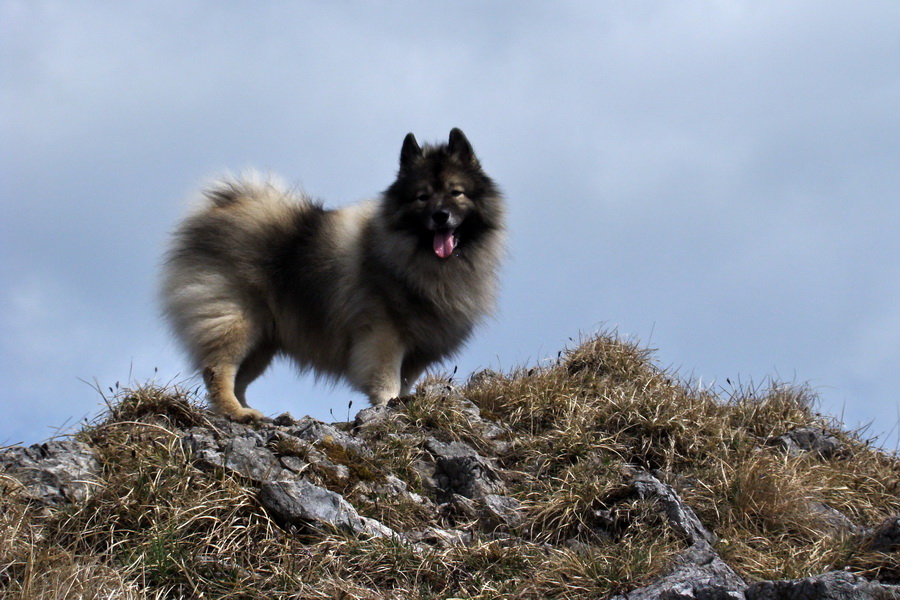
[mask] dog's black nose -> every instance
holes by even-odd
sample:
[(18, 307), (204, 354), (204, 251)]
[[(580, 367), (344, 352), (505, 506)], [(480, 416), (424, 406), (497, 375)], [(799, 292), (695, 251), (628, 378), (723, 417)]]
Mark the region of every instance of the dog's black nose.
[(432, 218), (435, 224), (439, 226), (443, 226), (449, 221), (450, 215), (449, 211), (443, 210), (438, 210), (433, 213)]

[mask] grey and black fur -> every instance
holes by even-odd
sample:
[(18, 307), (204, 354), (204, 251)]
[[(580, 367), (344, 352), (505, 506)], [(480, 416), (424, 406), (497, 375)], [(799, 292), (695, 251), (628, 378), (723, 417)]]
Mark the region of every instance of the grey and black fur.
[(498, 267), (504, 251), (504, 204), (497, 186), (484, 171), (462, 131), (453, 128), (447, 144), (419, 146), (412, 133), (403, 142), (397, 179), (377, 200), (331, 211), (302, 194), (256, 176), (221, 182), (205, 191), (206, 205), (186, 219), (177, 230), (164, 267), (162, 293), (164, 310), (173, 330), (203, 375), (214, 409), (235, 420), (261, 419), (261, 414), (247, 405), (245, 391), (279, 353), (292, 359), (299, 368), (332, 378), (343, 378), (377, 404), (408, 393), (419, 376), (430, 365), (455, 353), (494, 306)]

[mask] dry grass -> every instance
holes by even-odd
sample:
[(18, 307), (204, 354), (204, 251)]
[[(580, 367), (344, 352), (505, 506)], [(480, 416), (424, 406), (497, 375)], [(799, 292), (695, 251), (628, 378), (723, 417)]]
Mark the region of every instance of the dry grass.
[[(464, 402), (440, 391), (440, 379), (429, 380), (429, 391), (406, 399), (395, 413), (365, 434), (374, 454), (363, 458), (327, 444), (314, 448), (336, 462), (356, 465), (349, 481), (318, 481), (346, 494), (361, 512), (401, 531), (448, 525), (431, 510), (408, 500), (356, 500), (354, 485), (396, 475), (418, 493), (429, 494), (415, 463), (426, 459), (422, 444), (427, 437), (464, 441), (498, 461), (510, 492), (524, 507), (525, 522), (509, 535), (496, 536), (471, 524), (471, 545), (421, 547), (395, 540), (362, 540), (339, 534), (298, 537), (279, 528), (258, 504), (254, 485), (238, 476), (198, 469), (181, 446), (179, 429), (208, 423), (194, 396), (179, 388), (124, 390), (111, 400), (109, 412), (78, 435), (93, 447), (103, 467), (100, 482), (84, 504), (50, 512), (28, 504), (11, 478), (0, 474), (0, 592), (4, 598), (452, 598), (597, 598), (638, 586), (664, 570), (685, 543), (653, 503), (630, 497), (627, 471), (635, 466), (653, 471), (672, 484), (720, 540), (716, 550), (747, 579), (798, 577), (841, 567), (893, 582), (899, 578), (895, 555), (858, 552), (859, 542), (813, 507), (825, 504), (867, 528), (900, 511), (900, 462), (814, 414), (815, 399), (808, 389), (774, 384), (715, 392), (683, 381), (653, 364), (651, 351), (604, 333), (582, 341), (550, 365), (479, 377), (459, 391), (511, 434), (491, 441), (471, 419)], [(846, 451), (827, 460), (811, 453), (793, 457), (765, 441), (801, 425), (822, 427), (841, 438)], [(275, 448), (279, 453), (305, 456), (310, 446)]]
[[(715, 393), (677, 378), (652, 364), (650, 351), (602, 333), (563, 353), (553, 366), (524, 370), (469, 387), (466, 395), (490, 414), (512, 426), (519, 434), (515, 448), (506, 459), (509, 464), (526, 465), (536, 477), (529, 487), (534, 499), (536, 528), (569, 527), (607, 494), (615, 495), (617, 467), (631, 464), (659, 472), (670, 480), (711, 530), (721, 537), (719, 552), (737, 571), (751, 580), (799, 576), (846, 567), (891, 581), (897, 578), (896, 556), (860, 554), (845, 532), (837, 530), (822, 513), (809, 509), (814, 502), (828, 505), (862, 526), (871, 527), (891, 515), (900, 514), (900, 463), (896, 456), (874, 450), (869, 444), (815, 413), (815, 397), (808, 388), (771, 383), (763, 387), (752, 386)], [(817, 426), (841, 438), (847, 453), (826, 460), (812, 453), (795, 458), (765, 443), (769, 438), (802, 426)]]

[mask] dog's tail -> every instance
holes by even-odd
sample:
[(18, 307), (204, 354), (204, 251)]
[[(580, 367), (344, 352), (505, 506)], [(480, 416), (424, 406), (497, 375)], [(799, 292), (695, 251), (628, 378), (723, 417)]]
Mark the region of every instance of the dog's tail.
[(284, 196), (288, 193), (287, 186), (280, 181), (270, 175), (266, 175), (255, 171), (251, 171), (237, 176), (227, 176), (209, 185), (203, 192), (205, 198), (215, 206), (219, 208), (224, 208), (241, 201), (260, 199), (275, 196)]

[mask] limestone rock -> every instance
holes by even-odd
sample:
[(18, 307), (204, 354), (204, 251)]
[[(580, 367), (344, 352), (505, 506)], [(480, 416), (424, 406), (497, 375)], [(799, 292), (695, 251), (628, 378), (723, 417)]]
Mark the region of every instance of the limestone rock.
[(0, 452), (0, 471), (21, 483), (24, 487), (26, 495), (33, 500), (46, 505), (55, 506), (71, 502), (83, 502), (90, 492), (91, 486), (100, 470), (100, 464), (94, 456), (89, 446), (77, 441), (50, 441), (26, 447), (12, 447)]
[(894, 516), (886, 520), (873, 532), (867, 545), (867, 549), (876, 551), (887, 552), (893, 552), (900, 551), (900, 516)]
[(746, 583), (717, 555), (712, 546), (716, 537), (705, 528), (691, 508), (685, 504), (671, 486), (663, 483), (648, 472), (638, 471), (633, 476), (632, 484), (638, 496), (644, 499), (655, 499), (659, 501), (673, 527), (685, 535), (691, 546), (677, 558), (671, 570), (652, 584), (614, 597), (615, 600), (743, 600)]
[(425, 443), (425, 447), (435, 459), (436, 466), (433, 478), (435, 485), (442, 494), (447, 497), (458, 494), (467, 498), (477, 498), (492, 494), (501, 494), (505, 492), (505, 487), (497, 472), (487, 459), (481, 456), (471, 447), (460, 441), (445, 443), (430, 437)]
[(284, 470), (281, 463), (274, 453), (266, 447), (263, 437), (248, 427), (238, 431), (234, 437), (218, 437), (208, 430), (198, 428), (193, 428), (183, 435), (182, 443), (191, 454), (200, 468), (210, 469), (223, 468), (236, 474), (257, 481), (279, 478)]
[(843, 571), (833, 571), (821, 575), (797, 580), (764, 581), (750, 585), (745, 592), (746, 600), (897, 600), (900, 596), (900, 586), (887, 585), (873, 582)]
[(792, 430), (768, 440), (767, 444), (782, 447), (792, 456), (798, 456), (804, 452), (815, 452), (823, 458), (830, 458), (841, 454), (844, 450), (843, 445), (837, 437), (820, 428), (803, 427)]
[(495, 494), (488, 494), (476, 500), (475, 504), (478, 521), (482, 528), (488, 531), (515, 529), (524, 523), (521, 503), (514, 498)]
[(685, 504), (670, 485), (663, 483), (651, 474), (644, 472), (639, 472), (634, 475), (632, 485), (641, 499), (657, 498), (662, 504), (671, 524), (688, 538), (691, 544), (703, 543), (712, 544), (716, 541), (715, 536), (704, 527), (692, 509)]
[(305, 480), (296, 481), (266, 481), (260, 485), (260, 502), (277, 520), (284, 524), (299, 526), (311, 526), (317, 529), (327, 526), (373, 537), (385, 537), (396, 536), (395, 532), (376, 520), (360, 516), (353, 506), (338, 494), (315, 485)]
[(371, 451), (364, 442), (330, 425), (307, 416), (297, 421), (294, 426), (287, 428), (288, 434), (311, 443), (326, 444), (332, 444), (363, 456), (371, 456)]

